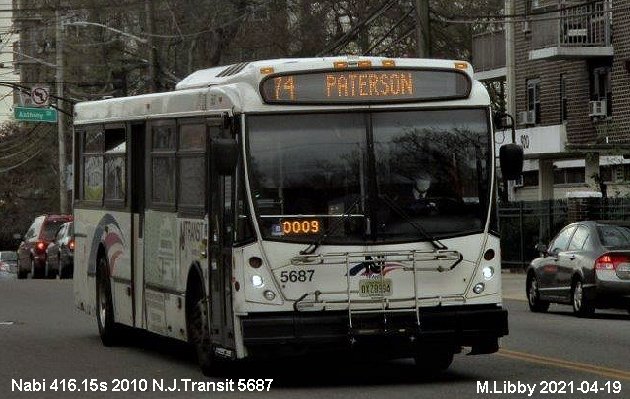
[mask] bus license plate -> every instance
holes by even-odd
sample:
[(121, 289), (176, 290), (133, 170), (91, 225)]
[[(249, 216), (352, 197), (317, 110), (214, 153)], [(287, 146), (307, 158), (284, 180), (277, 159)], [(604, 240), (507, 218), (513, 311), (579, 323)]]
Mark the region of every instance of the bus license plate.
[(392, 296), (392, 279), (363, 279), (359, 281), (359, 295), (362, 297), (373, 297)]

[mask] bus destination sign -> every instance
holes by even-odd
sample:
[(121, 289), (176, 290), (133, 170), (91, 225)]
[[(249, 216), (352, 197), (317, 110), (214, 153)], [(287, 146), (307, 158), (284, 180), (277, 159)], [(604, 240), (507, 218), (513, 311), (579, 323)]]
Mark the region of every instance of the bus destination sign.
[(350, 104), (423, 101), (467, 98), (470, 92), (471, 84), (469, 77), (463, 72), (455, 70), (438, 70), (384, 69), (380, 70), (370, 70), (307, 72), (273, 75), (265, 79), (261, 84), (261, 93), (265, 103), (292, 104), (322, 104), (337, 103)]

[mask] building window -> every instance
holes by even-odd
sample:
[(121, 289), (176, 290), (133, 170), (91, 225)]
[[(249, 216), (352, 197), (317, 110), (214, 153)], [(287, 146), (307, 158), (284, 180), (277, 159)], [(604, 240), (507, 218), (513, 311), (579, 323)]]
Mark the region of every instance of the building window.
[(568, 108), (568, 103), (567, 99), (566, 86), (567, 80), (565, 74), (560, 74), (560, 108), (561, 122), (565, 122), (567, 120)]
[(576, 168), (570, 168), (554, 169), (554, 184), (580, 184), (585, 182), (585, 169), (578, 167)]
[(591, 101), (601, 101), (606, 103), (606, 116), (612, 116), (612, 96), (611, 73), (611, 67), (606, 66), (594, 68), (591, 77)]
[(533, 187), (538, 186), (539, 182), (539, 174), (538, 170), (534, 170), (532, 171), (527, 171), (523, 172), (522, 177), (522, 183), (524, 187)]
[(539, 124), (541, 117), (540, 94), (540, 79), (532, 79), (527, 81), (527, 108), (529, 116), (528, 121), (529, 124)]

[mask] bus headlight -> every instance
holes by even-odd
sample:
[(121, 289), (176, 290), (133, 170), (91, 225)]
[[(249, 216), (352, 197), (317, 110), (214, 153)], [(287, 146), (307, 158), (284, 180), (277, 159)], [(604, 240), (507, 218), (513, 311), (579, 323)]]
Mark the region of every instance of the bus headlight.
[(269, 290), (265, 290), (263, 294), (263, 295), (267, 300), (272, 301), (275, 299), (276, 295), (273, 291)]
[(480, 294), (484, 291), (485, 287), (485, 284), (481, 282), (476, 284), (475, 285), (473, 288), (473, 292), (476, 294)]
[(264, 286), (264, 281), (262, 277), (258, 275), (252, 275), (251, 279), (252, 285), (256, 288), (260, 288)]
[(482, 273), (483, 275), (486, 280), (490, 280), (493, 277), (494, 273), (494, 268), (490, 266), (485, 266), (484, 268), (483, 266)]

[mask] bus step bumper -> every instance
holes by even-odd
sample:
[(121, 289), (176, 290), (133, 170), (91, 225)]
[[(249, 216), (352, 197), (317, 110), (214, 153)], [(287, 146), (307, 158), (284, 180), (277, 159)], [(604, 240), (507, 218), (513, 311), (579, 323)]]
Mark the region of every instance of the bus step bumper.
[(335, 348), (344, 347), (362, 340), (375, 341), (426, 344), (431, 343), (473, 347), (473, 353), (489, 353), (493, 342), (496, 344), (498, 338), (508, 334), (507, 311), (497, 306), (470, 306), (420, 308), (420, 326), (417, 325), (416, 317), (413, 312), (394, 316), (388, 315), (385, 324), (383, 314), (353, 315), (353, 329), (348, 329), (348, 312), (323, 311), (310, 313), (291, 312), (251, 314), (241, 319), (244, 343), (248, 349), (278, 345), (307, 346), (311, 348)]

